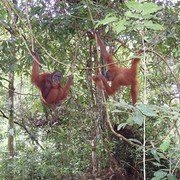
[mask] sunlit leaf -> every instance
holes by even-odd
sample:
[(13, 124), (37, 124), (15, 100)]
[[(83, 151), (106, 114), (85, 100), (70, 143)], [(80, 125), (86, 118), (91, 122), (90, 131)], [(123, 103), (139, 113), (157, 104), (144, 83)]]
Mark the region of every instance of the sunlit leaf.
[(163, 9), (161, 7), (156, 4), (151, 2), (146, 2), (148, 3), (143, 3), (142, 6), (143, 10), (142, 15), (144, 16), (148, 14), (154, 13), (160, 10), (161, 9)]
[(134, 1), (130, 1), (126, 3), (125, 3), (128, 8), (132, 10), (134, 10), (138, 12), (141, 12), (143, 10), (142, 5), (142, 4)]

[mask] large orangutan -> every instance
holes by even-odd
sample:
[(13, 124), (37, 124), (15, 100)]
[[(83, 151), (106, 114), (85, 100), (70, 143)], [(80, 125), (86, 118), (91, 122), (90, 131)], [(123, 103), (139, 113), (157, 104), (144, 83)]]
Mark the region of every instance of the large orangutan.
[(62, 79), (62, 75), (61, 72), (56, 71), (52, 73), (45, 73), (39, 74), (39, 56), (37, 52), (36, 51), (32, 53), (34, 58), (34, 62), (32, 70), (32, 77), (31, 75), (32, 83), (34, 84), (38, 87), (41, 92), (42, 97), (42, 101), (47, 105), (53, 108), (54, 108), (61, 103), (62, 100), (66, 99), (71, 86), (73, 81), (73, 79), (72, 75), (68, 76), (68, 78), (67, 83), (63, 86), (61, 85), (60, 80)]
[[(113, 56), (109, 53), (107, 52), (106, 47), (102, 40), (101, 39), (98, 34), (96, 34), (97, 38), (98, 45), (100, 46), (100, 51), (103, 58), (106, 62), (108, 70), (105, 75), (100, 74), (100, 73), (97, 75), (92, 77), (93, 80), (96, 84), (98, 88), (103, 90), (109, 95), (113, 95), (120, 87), (121, 86), (131, 86), (131, 96), (133, 105), (137, 102), (138, 86), (137, 74), (137, 70), (140, 59), (138, 57), (133, 59), (132, 64), (130, 68), (127, 68), (119, 67), (113, 59)], [(92, 34), (92, 31), (87, 33), (91, 33), (90, 36), (94, 38), (95, 38), (95, 34)], [(108, 81), (111, 82), (111, 85), (108, 84)]]

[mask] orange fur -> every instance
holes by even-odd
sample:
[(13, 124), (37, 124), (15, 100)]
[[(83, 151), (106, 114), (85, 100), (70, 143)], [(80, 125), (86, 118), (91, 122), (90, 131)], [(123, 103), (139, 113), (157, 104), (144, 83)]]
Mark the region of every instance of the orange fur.
[(70, 76), (69, 75), (68, 80), (64, 87), (61, 86), (60, 81), (57, 85), (53, 85), (52, 80), (52, 79), (54, 73), (45, 73), (39, 74), (39, 57), (37, 53), (34, 53), (34, 62), (32, 70), (32, 74), (31, 78), (33, 85), (34, 83), (41, 92), (42, 98), (42, 102), (43, 100), (44, 104), (54, 107), (59, 104), (62, 100), (66, 99), (69, 91), (72, 84), (72, 76)]
[[(100, 38), (98, 34), (97, 36), (97, 40), (98, 44), (100, 47), (101, 54), (103, 58), (106, 62), (108, 70), (108, 73), (109, 79), (101, 74), (94, 76), (92, 78), (96, 84), (98, 88), (103, 90), (109, 95), (113, 95), (120, 87), (121, 86), (131, 86), (131, 96), (133, 105), (137, 102), (138, 88), (137, 71), (138, 65), (140, 61), (140, 58), (134, 58), (132, 62), (132, 64), (130, 68), (126, 68), (120, 67), (117, 65), (113, 59), (112, 55), (107, 52), (106, 47), (103, 42)], [(108, 81), (112, 82), (111, 83), (111, 85), (108, 84)]]

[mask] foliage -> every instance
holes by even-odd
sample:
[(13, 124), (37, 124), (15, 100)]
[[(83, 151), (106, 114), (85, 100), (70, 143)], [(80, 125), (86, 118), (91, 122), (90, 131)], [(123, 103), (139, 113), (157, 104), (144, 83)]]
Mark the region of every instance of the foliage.
[[(0, 4), (0, 84), (0, 117), (1, 123), (0, 130), (1, 150), (0, 179), (7, 179), (8, 170), (13, 168), (14, 178), (19, 179), (67, 179), (71, 177), (79, 179), (86, 174), (93, 172), (92, 156), (94, 149), (91, 144), (94, 139), (96, 143), (95, 151), (98, 168), (98, 175), (105, 179), (105, 175), (111, 174), (111, 168), (115, 172), (120, 169), (126, 176), (130, 167), (137, 167), (136, 175), (137, 179), (142, 177), (142, 151), (144, 124), (146, 136), (146, 164), (147, 178), (158, 179), (178, 179), (179, 153), (179, 138), (178, 121), (180, 116), (179, 111), (179, 65), (178, 61), (179, 49), (179, 25), (177, 4), (173, 5), (157, 3), (150, 1), (139, 2), (131, 1), (124, 3), (117, 1), (34, 1), (19, 1), (17, 7), (10, 1), (3, 0)], [(121, 66), (130, 66), (126, 60), (132, 58), (135, 51), (141, 49), (146, 49), (145, 53), (142, 58), (139, 74), (140, 84), (139, 102), (135, 107), (129, 104), (129, 90), (122, 88), (115, 98), (108, 98), (107, 107), (110, 119), (113, 127), (117, 126), (116, 132), (120, 132), (132, 142), (138, 145), (138, 148), (133, 148), (115, 136), (105, 124), (106, 115), (102, 98), (91, 81), (91, 75), (97, 71), (92, 68), (96, 66), (96, 44), (87, 37), (86, 31), (94, 28), (102, 31), (102, 38), (108, 39), (109, 46), (113, 47), (115, 57)], [(30, 54), (32, 46), (38, 49), (41, 59), (41, 71), (52, 71), (59, 68), (64, 74), (63, 81), (67, 81), (66, 75), (72, 72), (74, 76), (74, 84), (68, 99), (54, 112), (43, 106), (39, 97), (39, 92), (31, 84), (30, 80), (31, 68), (33, 60)], [(9, 80), (8, 76), (10, 72), (15, 72), (14, 112), (16, 151), (12, 162), (7, 151), (7, 146), (9, 109), (8, 88)], [(17, 17), (17, 24), (12, 20)], [(32, 36), (35, 40), (35, 44), (32, 43)], [(114, 158), (118, 163), (114, 165)], [(143, 102), (145, 98), (147, 103)]]
[[(175, 108), (164, 107), (160, 107), (155, 105), (144, 105), (140, 104), (135, 108), (128, 104), (124, 102), (121, 103), (117, 102), (111, 102), (110, 106), (111, 106), (114, 117), (116, 117), (115, 114), (122, 114), (124, 111), (127, 115), (121, 118), (121, 122), (118, 126), (118, 130), (123, 129), (125, 124), (130, 126), (135, 125), (141, 126), (144, 122), (144, 118), (146, 115), (146, 124), (147, 130), (146, 134), (147, 138), (147, 146), (146, 153), (155, 158), (152, 162), (154, 166), (159, 168), (157, 172), (153, 174), (155, 175), (154, 179), (160, 178), (160, 176), (166, 177), (171, 178), (169, 177), (176, 178), (171, 174), (166, 173), (177, 167), (171, 164), (170, 160), (175, 158), (179, 152), (178, 148), (179, 144), (176, 143), (177, 135), (177, 129), (176, 124), (180, 116), (179, 109)], [(169, 167), (163, 163), (163, 161), (169, 161), (173, 169), (169, 169)], [(131, 141), (141, 144), (140, 140), (132, 138)], [(115, 123), (118, 123), (119, 119), (114, 119)], [(154, 145), (151, 148), (147, 148), (150, 144)], [(167, 127), (170, 123), (172, 127)]]

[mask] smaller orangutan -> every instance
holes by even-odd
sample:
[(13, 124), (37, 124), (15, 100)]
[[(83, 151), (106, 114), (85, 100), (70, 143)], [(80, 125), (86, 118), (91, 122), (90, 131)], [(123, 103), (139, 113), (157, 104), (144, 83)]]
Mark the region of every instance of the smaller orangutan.
[[(103, 90), (106, 94), (111, 95), (115, 94), (121, 86), (131, 86), (131, 96), (133, 105), (137, 102), (138, 88), (137, 70), (140, 59), (139, 57), (135, 58), (132, 60), (132, 64), (130, 68), (119, 67), (115, 61), (113, 60), (113, 56), (109, 53), (107, 52), (106, 47), (102, 40), (101, 39), (98, 34), (96, 34), (98, 45), (100, 46), (100, 50), (101, 54), (107, 65), (108, 70), (107, 71), (104, 76), (100, 72), (99, 74), (92, 77), (93, 80), (96, 84), (98, 88)], [(89, 37), (94, 38), (95, 38), (95, 34), (92, 32), (88, 32)], [(108, 83), (109, 81), (111, 84), (110, 86)]]
[(63, 87), (60, 82), (62, 78), (62, 73), (58, 71), (56, 71), (52, 73), (45, 73), (39, 74), (39, 56), (37, 52), (36, 51), (32, 53), (34, 58), (34, 62), (32, 70), (32, 77), (31, 75), (32, 83), (34, 84), (38, 87), (41, 92), (42, 98), (43, 103), (53, 108), (53, 109), (58, 105), (60, 104), (62, 100), (66, 99), (71, 86), (73, 81), (73, 77), (72, 75), (68, 76), (68, 80), (66, 84)]

